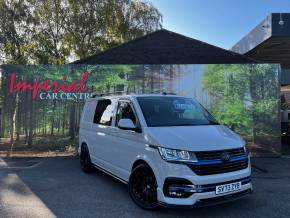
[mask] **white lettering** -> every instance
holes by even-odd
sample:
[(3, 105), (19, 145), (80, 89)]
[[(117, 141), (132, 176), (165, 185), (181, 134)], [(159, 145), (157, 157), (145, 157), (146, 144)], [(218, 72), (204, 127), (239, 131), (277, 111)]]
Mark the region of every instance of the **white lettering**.
[(41, 101), (42, 100), (44, 99), (43, 95), (47, 94), (45, 93), (40, 93), (39, 98), (40, 96)]
[(49, 92), (47, 93), (41, 92), (43, 93), (39, 93), (39, 99), (44, 100), (78, 100), (84, 100), (88, 99), (93, 96), (93, 93), (67, 93), (63, 92), (59, 93), (53, 93)]

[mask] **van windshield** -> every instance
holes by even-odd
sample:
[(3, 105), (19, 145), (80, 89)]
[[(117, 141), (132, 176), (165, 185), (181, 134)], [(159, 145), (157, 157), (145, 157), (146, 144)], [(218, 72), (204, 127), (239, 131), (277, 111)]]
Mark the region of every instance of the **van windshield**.
[(147, 125), (151, 127), (170, 126), (184, 126), (207, 125), (219, 125), (219, 124), (208, 111), (204, 108), (196, 101), (190, 98), (183, 97), (159, 96), (151, 96), (149, 97), (146, 96), (142, 97), (137, 97), (138, 102), (140, 106), (146, 121)]

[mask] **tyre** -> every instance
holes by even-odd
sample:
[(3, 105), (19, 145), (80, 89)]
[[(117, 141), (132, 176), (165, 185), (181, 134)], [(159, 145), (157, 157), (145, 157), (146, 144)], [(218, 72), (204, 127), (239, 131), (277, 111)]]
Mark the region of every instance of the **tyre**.
[(155, 176), (151, 168), (146, 164), (141, 164), (134, 169), (129, 179), (129, 193), (133, 201), (140, 207), (147, 210), (152, 210), (157, 208), (158, 207), (157, 200), (157, 184)]
[(93, 163), (92, 165), (88, 149), (86, 145), (82, 145), (80, 157), (80, 163), (82, 170), (86, 173), (90, 173), (92, 172), (94, 168), (93, 167)]

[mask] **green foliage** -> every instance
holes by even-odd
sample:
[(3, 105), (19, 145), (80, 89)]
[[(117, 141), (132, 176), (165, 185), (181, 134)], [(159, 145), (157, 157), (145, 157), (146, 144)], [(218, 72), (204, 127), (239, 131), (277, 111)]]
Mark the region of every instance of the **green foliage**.
[(261, 64), (246, 64), (242, 65), (236, 64), (231, 65), (207, 65), (204, 73), (203, 84), (204, 89), (210, 97), (210, 110), (215, 115), (218, 120), (248, 138), (262, 134), (273, 135), (278, 136), (280, 123), (278, 112), (279, 110), (279, 85), (277, 69), (275, 65)]
[(136, 0), (30, 0), (18, 1), (0, 0), (0, 63), (21, 64), (63, 64), (78, 58), (83, 58), (156, 30), (161, 28), (162, 17), (158, 10), (149, 3), (144, 1)]

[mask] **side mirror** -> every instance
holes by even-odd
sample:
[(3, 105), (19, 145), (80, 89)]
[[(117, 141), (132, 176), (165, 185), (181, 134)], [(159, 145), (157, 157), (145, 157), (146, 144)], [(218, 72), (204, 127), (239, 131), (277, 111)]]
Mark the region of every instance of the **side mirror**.
[(120, 119), (118, 123), (118, 128), (126, 130), (130, 130), (138, 132), (141, 132), (140, 128), (136, 127), (131, 119)]

